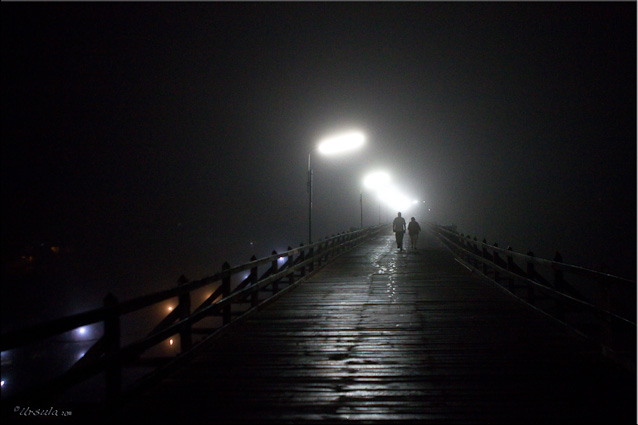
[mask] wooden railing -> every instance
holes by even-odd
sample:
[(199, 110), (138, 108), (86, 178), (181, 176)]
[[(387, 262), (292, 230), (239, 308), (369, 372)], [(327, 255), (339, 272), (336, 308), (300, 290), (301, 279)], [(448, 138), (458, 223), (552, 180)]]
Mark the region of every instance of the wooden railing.
[(564, 263), (558, 251), (553, 260), (537, 258), (531, 252), (524, 254), (514, 252), (512, 248), (502, 249), (496, 243), (488, 244), (484, 238), (482, 242), (467, 235), (459, 234), (455, 228), (429, 224), (429, 228), (463, 265), (497, 283), (500, 287), (535, 309), (557, 320), (582, 337), (596, 344), (604, 354), (628, 369), (635, 372), (636, 362), (636, 283), (628, 279)]
[[(376, 226), (360, 230), (343, 233), (312, 244), (278, 253), (274, 250), (269, 257), (257, 259), (253, 256), (249, 262), (232, 268), (226, 261), (219, 273), (192, 282), (182, 277), (176, 287), (121, 302), (112, 294), (107, 295), (101, 308), (46, 322), (22, 330), (4, 333), (0, 342), (2, 352), (33, 344), (78, 328), (98, 323), (103, 323), (103, 334), (80, 360), (64, 373), (50, 381), (11, 397), (12, 399), (46, 401), (54, 399), (64, 391), (104, 372), (104, 392), (107, 405), (117, 404), (123, 393), (134, 391), (169, 370), (180, 362), (189, 358), (197, 351), (252, 311), (261, 307), (295, 286), (332, 259), (378, 233), (382, 226)], [(122, 344), (122, 320), (124, 316), (159, 304), (175, 298), (178, 303), (153, 329), (144, 336), (126, 345)], [(167, 340), (174, 342), (173, 338), (179, 341), (179, 353), (172, 357), (147, 358), (141, 357), (148, 350)], [(123, 368), (137, 365), (147, 367), (152, 364), (155, 369), (127, 387), (123, 382)], [(193, 292), (203, 287), (211, 287), (212, 292), (203, 302), (192, 308)], [(194, 325), (215, 317), (220, 319), (213, 327), (201, 328)], [(232, 280), (244, 272), (248, 272), (247, 276), (233, 287)], [(260, 269), (267, 268), (260, 276)]]

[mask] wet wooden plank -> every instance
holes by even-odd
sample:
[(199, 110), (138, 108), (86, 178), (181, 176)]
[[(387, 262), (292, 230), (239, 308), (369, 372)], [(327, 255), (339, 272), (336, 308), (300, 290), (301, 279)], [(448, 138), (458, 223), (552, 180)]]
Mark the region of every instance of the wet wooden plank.
[(427, 234), (419, 240), (419, 250), (400, 253), (393, 247), (393, 234), (386, 234), (347, 253), (271, 305), (259, 311), (188, 364), (124, 406), (119, 419), (123, 422), (160, 423), (289, 423), (349, 421), (370, 422), (495, 423), (635, 423), (635, 377), (603, 359), (594, 348), (573, 337), (554, 322), (524, 307), (521, 303), (464, 269)]

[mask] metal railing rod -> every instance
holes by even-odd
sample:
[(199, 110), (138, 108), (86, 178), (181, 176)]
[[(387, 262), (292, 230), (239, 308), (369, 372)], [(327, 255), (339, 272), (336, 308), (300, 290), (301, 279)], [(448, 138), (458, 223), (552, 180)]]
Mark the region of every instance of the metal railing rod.
[[(523, 260), (529, 262), (550, 267), (557, 267), (573, 273), (593, 277), (617, 280), (617, 281), (635, 285), (637, 283), (630, 279), (625, 278), (569, 264), (536, 257), (508, 250), (509, 249), (494, 246), (484, 242), (471, 240), (471, 243)], [(465, 239), (459, 234), (439, 226), (434, 225), (437, 231), (447, 233), (461, 240), (465, 241)]]
[[(620, 316), (615, 313), (592, 304), (586, 301), (578, 299), (545, 285), (539, 283), (533, 280), (510, 271), (468, 250), (446, 237), (442, 235), (440, 236), (444, 238), (451, 244), (464, 251), (478, 261), (491, 267), (497, 269), (501, 272), (539, 288), (573, 304), (577, 304), (581, 306), (589, 309), (597, 313), (636, 327), (636, 323), (626, 318)], [(505, 250), (506, 254), (513, 252)]]
[[(305, 246), (278, 253), (231, 268), (199, 280), (182, 283), (177, 287), (134, 298), (120, 303), (110, 293), (105, 299), (105, 306), (103, 307), (38, 324), (21, 330), (9, 332), (2, 336), (1, 346), (4, 351), (57, 335), (79, 327), (99, 322), (105, 322), (105, 334), (91, 350), (92, 355), (78, 362), (65, 374), (39, 386), (27, 393), (41, 395), (55, 393), (81, 382), (99, 373), (107, 371), (107, 394), (121, 391), (121, 368), (137, 360), (144, 351), (173, 335), (184, 332), (189, 336), (192, 332), (192, 325), (211, 315), (218, 314), (235, 302), (242, 300), (254, 292), (294, 274), (298, 271), (304, 272), (309, 265), (320, 266), (322, 261), (339, 254), (350, 247), (377, 233), (384, 226), (375, 226), (370, 228), (345, 233)], [(148, 335), (123, 347), (119, 347), (120, 333), (120, 319), (122, 315), (134, 312), (174, 297), (180, 297), (180, 305), (159, 322)], [(190, 304), (189, 294), (195, 290), (218, 281), (226, 281), (233, 275), (250, 269), (254, 280), (257, 267), (277, 261), (281, 257), (288, 257), (289, 261), (274, 273), (267, 273), (260, 279), (244, 287), (237, 288), (227, 296), (215, 302), (216, 298), (223, 293), (222, 285), (203, 303), (192, 312), (184, 313), (181, 303)], [(293, 255), (298, 255), (297, 261), (292, 261)], [(112, 331), (106, 332), (107, 322)], [(186, 317), (179, 316), (187, 313)]]

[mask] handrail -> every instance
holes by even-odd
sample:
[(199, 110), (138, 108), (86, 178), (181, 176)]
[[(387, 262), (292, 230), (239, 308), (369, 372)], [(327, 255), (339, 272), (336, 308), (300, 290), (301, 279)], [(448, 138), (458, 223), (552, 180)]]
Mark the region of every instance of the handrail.
[[(562, 270), (569, 271), (585, 276), (596, 277), (613, 280), (628, 284), (636, 285), (636, 282), (626, 278), (588, 269), (578, 266), (551, 260), (544, 259), (520, 253), (479, 241), (472, 239), (472, 243), (478, 244), (483, 247), (485, 247), (516, 258), (537, 264), (547, 266), (554, 267)], [(444, 233), (447, 233), (456, 237), (460, 237), (464, 236), (438, 225), (437, 230)]]
[[(626, 356), (621, 353), (627, 351), (635, 353), (635, 344), (626, 344), (632, 334), (635, 341), (636, 317), (629, 318), (614, 310), (609, 295), (612, 284), (616, 284), (624, 290), (629, 290), (635, 287), (635, 282), (624, 278), (556, 261), (552, 261), (518, 253), (509, 248), (505, 249), (477, 240), (435, 224), (428, 223), (430, 228), (441, 241), (464, 265), (497, 283), (500, 287), (536, 310), (552, 317), (568, 327), (574, 332), (599, 345), (603, 353), (627, 368), (635, 371), (635, 354)], [(583, 277), (593, 278), (593, 283), (598, 285), (602, 294), (606, 294), (602, 306), (585, 299), (576, 288), (564, 279), (563, 272)], [(599, 331), (593, 332), (576, 323), (584, 318), (577, 315), (586, 311), (594, 315), (598, 322)], [(537, 289), (557, 303), (541, 307), (534, 290)], [(533, 266), (539, 265), (549, 268), (553, 275), (553, 282), (541, 276)], [(516, 294), (519, 289), (514, 282), (522, 282), (528, 291), (524, 295)], [(526, 262), (527, 266), (526, 272), (513, 262), (515, 258)], [(565, 306), (577, 307), (568, 318)], [(616, 334), (625, 333), (624, 341), (617, 341)], [(508, 285), (502, 284), (507, 279)], [(506, 256), (505, 260), (498, 255)]]
[[(222, 329), (232, 321), (231, 306), (235, 303), (243, 303), (252, 295), (252, 307), (267, 302), (279, 292), (279, 284), (288, 277), (288, 288), (298, 284), (333, 258), (379, 232), (382, 226), (373, 226), (368, 228), (342, 233), (308, 245), (290, 249), (281, 253), (274, 252), (269, 256), (247, 262), (234, 267), (224, 263), (222, 271), (198, 280), (187, 282), (181, 281), (178, 286), (120, 302), (110, 294), (106, 296), (103, 307), (37, 324), (20, 330), (3, 333), (0, 342), (1, 351), (6, 351), (50, 338), (77, 328), (100, 322), (104, 323), (104, 334), (85, 355), (68, 372), (37, 388), (27, 391), (30, 396), (48, 397), (54, 392), (59, 392), (106, 370), (107, 397), (111, 402), (119, 397), (122, 391), (121, 368), (123, 364), (133, 361), (149, 348), (176, 334), (181, 334), (181, 355), (192, 349), (191, 337), (192, 333), (191, 326), (207, 317), (218, 315), (223, 317)], [(120, 348), (120, 318), (126, 314), (138, 311), (176, 297), (179, 305), (162, 320), (148, 335)], [(206, 300), (191, 310), (191, 292), (217, 282), (221, 283)], [(250, 269), (250, 275), (234, 289), (230, 288), (231, 277)], [(272, 296), (260, 301), (257, 294), (272, 285)], [(268, 265), (272, 266), (260, 279), (257, 274), (258, 267)], [(289, 259), (282, 267), (277, 267), (277, 261), (285, 256)]]
[[(291, 249), (281, 253), (275, 254), (242, 264), (229, 269), (201, 279), (192, 281), (180, 287), (176, 287), (144, 295), (119, 303), (117, 308), (120, 315), (127, 314), (172, 298), (176, 297), (185, 290), (189, 292), (220, 280), (225, 277), (269, 263), (274, 259), (298, 254), (305, 249), (317, 247), (341, 237), (338, 235), (307, 246)], [(57, 335), (87, 325), (103, 321), (111, 308), (102, 307), (91, 310), (36, 324), (26, 328), (8, 332), (2, 335), (0, 343), (0, 351), (6, 351), (28, 343)]]
[[(490, 266), (512, 277), (522, 280), (531, 285), (550, 292), (566, 301), (581, 305), (583, 307), (588, 308), (606, 316), (611, 319), (622, 321), (630, 325), (636, 326), (636, 323), (626, 318), (620, 316), (612, 312), (583, 300), (569, 295), (559, 291), (551, 287), (535, 281), (528, 277), (516, 274), (505, 268), (490, 261)], [(488, 262), (488, 261), (474, 253), (465, 250), (467, 254), (481, 262)], [(488, 247), (504, 251), (509, 255), (517, 253), (511, 251), (506, 251), (496, 247), (488, 245)], [(526, 256), (522, 256), (533, 259), (536, 257)], [(547, 260), (543, 260), (544, 263), (551, 263)]]

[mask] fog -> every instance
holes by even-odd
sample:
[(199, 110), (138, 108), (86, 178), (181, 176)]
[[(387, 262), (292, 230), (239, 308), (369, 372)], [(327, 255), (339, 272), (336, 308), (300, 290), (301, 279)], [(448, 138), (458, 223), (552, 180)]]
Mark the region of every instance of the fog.
[[(611, 273), (636, 279), (636, 3), (409, 3), (403, 4), (211, 3), (193, 4), (2, 3), (3, 94), (2, 99), (2, 231), (4, 272), (2, 305), (4, 329), (99, 306), (108, 291), (124, 299), (175, 285), (181, 274), (193, 280), (217, 272), (224, 261), (236, 264), (308, 242), (307, 160), (311, 153), (313, 173), (313, 234), (319, 239), (360, 225), (362, 195), (364, 226), (391, 221), (397, 211), (380, 204), (372, 192), (361, 189), (365, 174), (384, 169), (400, 189), (421, 203), (402, 214), (424, 223), (455, 224), (460, 232), (549, 259), (558, 249), (566, 262), (596, 269), (605, 263)], [(354, 128), (366, 134), (366, 144), (354, 153), (325, 158), (315, 151), (323, 136)], [(36, 272), (25, 272), (29, 256)]]

